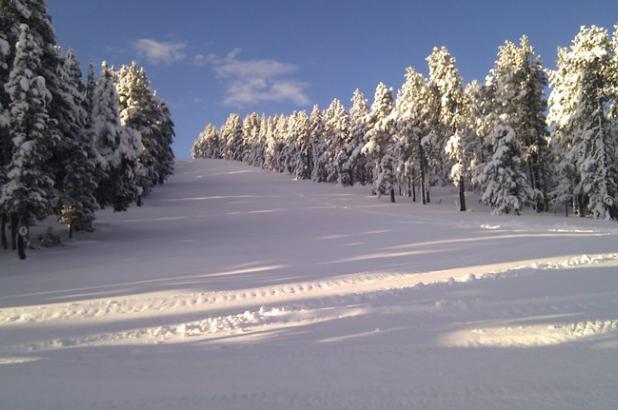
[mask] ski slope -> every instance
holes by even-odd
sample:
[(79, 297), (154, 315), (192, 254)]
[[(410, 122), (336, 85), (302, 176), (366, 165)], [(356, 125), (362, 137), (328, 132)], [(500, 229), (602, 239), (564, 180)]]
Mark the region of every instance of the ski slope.
[(174, 178), (148, 196), (144, 206), (124, 213), (99, 212), (95, 234), (82, 233), (65, 247), (32, 251), (23, 263), (11, 253), (0, 252), (0, 409), (421, 409), (616, 409), (618, 393), (618, 224), (550, 215), (493, 216), (471, 199), (472, 210), (461, 214), (454, 205), (455, 191), (436, 190), (431, 206), (373, 198), (365, 187), (348, 188), (304, 181), (221, 160), (178, 161)]

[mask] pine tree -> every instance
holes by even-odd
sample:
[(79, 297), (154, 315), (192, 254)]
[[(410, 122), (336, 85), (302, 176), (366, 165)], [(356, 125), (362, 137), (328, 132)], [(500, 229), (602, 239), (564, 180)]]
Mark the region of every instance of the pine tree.
[(469, 142), (469, 147), (468, 149), (471, 154), (470, 166), (470, 182), (472, 187), (477, 188), (482, 188), (478, 180), (478, 176), (482, 173), (484, 167), (493, 154), (491, 145), (487, 141), (497, 122), (494, 106), (495, 100), (495, 88), (492, 77), (488, 76), (487, 81), (481, 85), (475, 81), (471, 82), (465, 89), (466, 98), (470, 101), (469, 109), (470, 113), (470, 131), (473, 135)]
[(374, 171), (372, 181), (377, 194), (383, 194), (387, 192), (380, 191), (379, 180), (391, 180), (391, 176), (382, 174), (389, 174), (395, 170), (392, 167), (382, 168), (382, 159), (387, 154), (391, 156), (394, 145), (393, 137), (395, 134), (395, 119), (390, 115), (394, 107), (394, 103), (392, 93), (392, 89), (386, 87), (383, 83), (379, 83), (376, 89), (372, 106), (368, 118), (368, 133), (367, 142), (363, 148), (363, 153), (367, 155), (374, 163)]
[(125, 211), (133, 201), (138, 200), (142, 193), (138, 180), (143, 174), (138, 162), (139, 146), (139, 135), (133, 130), (122, 127), (118, 110), (118, 101), (115, 89), (114, 71), (103, 61), (100, 75), (93, 94), (92, 115), (92, 128), (96, 148), (99, 155), (98, 162), (101, 172), (105, 175), (99, 183), (95, 196), (100, 207), (112, 206), (115, 211)]
[(368, 163), (366, 156), (362, 153), (362, 149), (367, 142), (365, 139), (367, 132), (367, 128), (366, 124), (368, 113), (368, 109), (367, 100), (360, 90), (356, 88), (351, 99), (352, 105), (350, 110), (349, 143), (347, 149), (350, 153), (349, 157), (344, 167), (345, 172), (351, 173), (351, 182), (354, 183), (358, 182), (364, 184), (368, 182), (369, 177), (368, 173), (371, 169), (371, 164)]
[(310, 121), (306, 111), (300, 111), (295, 115), (291, 125), (292, 133), (296, 148), (293, 163), (294, 175), (296, 179), (310, 179), (312, 163), (310, 139)]
[(59, 200), (57, 206), (57, 211), (60, 221), (68, 226), (70, 238), (74, 230), (92, 230), (92, 224), (95, 218), (94, 213), (97, 208), (97, 204), (93, 194), (97, 186), (95, 170), (96, 166), (96, 155), (92, 135), (86, 127), (85, 89), (81, 79), (81, 69), (74, 52), (69, 51), (65, 58), (65, 63), (59, 76), (62, 81), (62, 99), (54, 102), (58, 107), (57, 112), (60, 118), (59, 128), (62, 138), (55, 151), (56, 155), (55, 163), (57, 187), (59, 194)]
[(242, 160), (250, 165), (254, 165), (254, 160), (253, 153), (258, 142), (259, 130), (260, 123), (258, 115), (255, 113), (251, 113), (244, 118), (243, 122), (242, 127), (244, 146), (244, 150), (242, 156)]
[(547, 83), (546, 75), (541, 64), (540, 57), (536, 55), (526, 36), (521, 36), (519, 46), (509, 41), (505, 42), (499, 49), (497, 62), (491, 72), (492, 82), (495, 88), (494, 103), (496, 124), (502, 124), (510, 126), (514, 131), (522, 151), (523, 166), (527, 169), (527, 178), (531, 186), (535, 191), (535, 201), (537, 210), (546, 209), (547, 179), (546, 171), (547, 153), (545, 112), (546, 108), (546, 102), (543, 96), (543, 91)]
[(277, 168), (277, 159), (278, 139), (275, 133), (275, 124), (276, 118), (272, 117), (268, 117), (266, 121), (265, 133), (264, 164), (264, 168), (268, 170), (275, 171)]
[(280, 115), (275, 118), (273, 133), (275, 148), (274, 152), (275, 156), (275, 170), (281, 173), (287, 171), (287, 153), (285, 149), (288, 135), (288, 118), (284, 115)]
[(521, 163), (521, 154), (514, 130), (506, 125), (498, 125), (490, 136), (491, 143), (494, 148), (494, 152), (492, 157), (485, 167), (479, 179), (486, 187), (480, 200), (491, 207), (493, 214), (514, 213), (519, 215), (522, 208), (533, 200), (534, 193), (528, 182)]
[(236, 113), (232, 113), (228, 117), (220, 132), (220, 138), (223, 145), (222, 149), (223, 158), (231, 160), (239, 160), (241, 157), (243, 149), (243, 143), (242, 122), (239, 115)]
[(324, 123), (321, 111), (317, 105), (314, 105), (310, 117), (310, 138), (312, 149), (312, 153), (313, 163), (311, 179), (316, 182), (323, 182), (327, 180), (326, 157), (326, 152), (327, 148), (326, 141), (324, 134)]
[(219, 152), (218, 131), (216, 127), (210, 123), (209, 123), (194, 142), (192, 149), (192, 158), (219, 158)]
[[(460, 211), (465, 211), (465, 181), (469, 171), (468, 163), (467, 140), (470, 136), (466, 122), (465, 105), (466, 105), (462, 79), (456, 67), (456, 62), (445, 47), (438, 48), (436, 46), (427, 58), (430, 74), (430, 84), (439, 99), (439, 112), (433, 135), (434, 138), (427, 138), (426, 146), (431, 166), (441, 182), (450, 178), (459, 188)], [(446, 175), (450, 167), (450, 173)]]
[(139, 153), (138, 161), (145, 170), (145, 176), (137, 181), (141, 188), (143, 193), (147, 194), (160, 178), (160, 166), (158, 162), (160, 155), (164, 148), (157, 127), (157, 122), (160, 116), (158, 102), (152, 90), (144, 69), (139, 67), (135, 62), (128, 66), (122, 66), (117, 75), (117, 79), (115, 84), (121, 125), (132, 130), (140, 135), (143, 148)]
[[(564, 179), (571, 171), (574, 175), (574, 182), (572, 194), (575, 206), (580, 215), (590, 213), (593, 217), (603, 219), (618, 219), (618, 190), (616, 177), (618, 173), (618, 159), (616, 153), (616, 129), (610, 116), (612, 100), (612, 77), (611, 70), (614, 51), (607, 30), (598, 27), (582, 27), (569, 48), (560, 50), (557, 65), (557, 70), (552, 73), (550, 81), (553, 87), (550, 99), (551, 104), (548, 119), (555, 129), (553, 138), (557, 140), (557, 146), (569, 148), (573, 152), (572, 156), (562, 156), (559, 166)], [(557, 198), (567, 197), (564, 181), (559, 186)], [(568, 168), (564, 162), (572, 160), (573, 168)]]
[(322, 155), (326, 157), (323, 160), (326, 165), (326, 182), (338, 182), (344, 185), (351, 185), (352, 182), (350, 170), (343, 171), (344, 166), (350, 154), (347, 150), (349, 142), (349, 116), (340, 100), (334, 99), (324, 112), (323, 115), (324, 127), (325, 151)]
[(157, 138), (159, 142), (158, 146), (159, 150), (156, 152), (157, 160), (157, 165), (158, 183), (163, 184), (168, 177), (173, 174), (175, 157), (172, 147), (175, 135), (174, 124), (170, 109), (167, 103), (160, 98), (155, 94), (155, 99), (157, 102), (158, 114), (155, 123), (155, 129), (158, 135)]
[(406, 71), (404, 84), (398, 92), (395, 112), (397, 131), (399, 136), (397, 151), (399, 158), (399, 162), (403, 164), (404, 177), (408, 180), (409, 194), (415, 199), (415, 179), (418, 174), (421, 191), (421, 200), (424, 205), (427, 201), (427, 174), (428, 170), (426, 153), (422, 142), (431, 135), (439, 110), (439, 102), (426, 79), (412, 68), (410, 66)]
[[(35, 40), (26, 24), (21, 24), (19, 39), (16, 45), (15, 58), (5, 89), (10, 99), (10, 136), (12, 140), (12, 157), (7, 169), (7, 182), (2, 187), (0, 198), (0, 208), (10, 215), (20, 226), (29, 227), (36, 218), (40, 220), (51, 214), (55, 195), (53, 179), (48, 166), (48, 160), (57, 140), (54, 135), (49, 133), (50, 119), (47, 107), (51, 100), (51, 95), (46, 87), (44, 78), (38, 74), (42, 73), (41, 60), (43, 51)], [(18, 250), (20, 258), (25, 258), (24, 238), (18, 237)]]
[[(2, 192), (2, 188), (6, 181), (6, 172), (5, 168), (8, 164), (11, 157), (12, 145), (9, 134), (10, 118), (10, 114), (8, 110), (9, 98), (3, 87), (0, 87), (0, 192)], [(9, 36), (7, 28), (10, 24), (9, 16), (5, 13), (0, 13), (0, 84), (4, 84), (8, 81), (9, 71), (9, 67), (10, 45), (8, 40)], [(0, 246), (5, 249), (9, 248), (6, 234), (6, 226), (8, 222), (8, 216), (0, 206)]]

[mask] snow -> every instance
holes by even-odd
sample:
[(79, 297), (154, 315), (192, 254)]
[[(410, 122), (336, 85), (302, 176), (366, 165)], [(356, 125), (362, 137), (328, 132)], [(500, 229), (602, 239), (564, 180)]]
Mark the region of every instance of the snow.
[(432, 205), (409, 204), (403, 199), (394, 204), (367, 194), (368, 187), (347, 187), (303, 181), (222, 160), (179, 161), (168, 184), (156, 188), (141, 207), (123, 213), (99, 212), (94, 234), (80, 234), (65, 247), (30, 251), (26, 262), (19, 262), (13, 253), (0, 252), (0, 407), (14, 409), (109, 409), (113, 408), (184, 409), (520, 409), (612, 409), (618, 399), (616, 357), (618, 346), (618, 226), (608, 222), (548, 215), (494, 216), (470, 197), (470, 212), (457, 212), (455, 188), (433, 189)]

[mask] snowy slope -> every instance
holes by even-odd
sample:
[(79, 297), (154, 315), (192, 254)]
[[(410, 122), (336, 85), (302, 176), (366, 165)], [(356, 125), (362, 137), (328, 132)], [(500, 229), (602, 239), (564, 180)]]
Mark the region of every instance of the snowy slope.
[(143, 207), (118, 214), (100, 212), (95, 234), (83, 234), (66, 247), (31, 252), (25, 264), (9, 253), (0, 253), (0, 409), (453, 409), (614, 409), (618, 398), (618, 226), (612, 223), (544, 215), (492, 217), (485, 210), (457, 213), (450, 191), (435, 193), (442, 203), (424, 206), (369, 197), (365, 187), (348, 188), (302, 181), (225, 161), (198, 160), (178, 163), (176, 174), (168, 184), (155, 190)]

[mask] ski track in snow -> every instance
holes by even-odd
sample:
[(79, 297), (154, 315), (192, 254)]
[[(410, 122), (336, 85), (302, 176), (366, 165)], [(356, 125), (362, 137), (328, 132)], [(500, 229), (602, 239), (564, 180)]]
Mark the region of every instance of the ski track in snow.
[(455, 269), (429, 273), (373, 274), (352, 275), (325, 281), (306, 282), (228, 292), (206, 292), (157, 295), (150, 297), (105, 298), (93, 301), (67, 303), (4, 309), (0, 311), (0, 325), (5, 324), (34, 323), (67, 320), (116, 319), (120, 316), (164, 315), (179, 310), (208, 310), (208, 307), (232, 307), (256, 305), (264, 301), (275, 303), (310, 297), (339, 296), (351, 294), (356, 296), (366, 293), (455, 281), (461, 282), (488, 277), (511, 274), (524, 270), (549, 270), (581, 267), (618, 261), (618, 253), (590, 255), (585, 254), (563, 258), (549, 258), (530, 261), (524, 264), (516, 263), (495, 264), (481, 268)]
[[(216, 309), (227, 310), (259, 305), (259, 309), (250, 309), (238, 314), (220, 316), (214, 315), (198, 320), (163, 326), (153, 326), (125, 332), (109, 333), (74, 339), (59, 339), (7, 349), (28, 352), (58, 348), (120, 343), (129, 344), (146, 341), (152, 343), (176, 342), (186, 338), (203, 338), (261, 330), (268, 326), (272, 331), (280, 325), (298, 326), (361, 315), (362, 311), (355, 307), (347, 307), (370, 302), (378, 298), (420, 287), (448, 285), (482, 279), (511, 277), (521, 271), (550, 270), (582, 267), (607, 263), (614, 267), (618, 258), (618, 253), (543, 259), (522, 264), (500, 264), (466, 272), (456, 269), (439, 272), (411, 274), (366, 274), (325, 281), (309, 282), (245, 290), (238, 292), (206, 292), (157, 295), (149, 298), (131, 297), (10, 309), (0, 311), (0, 324), (41, 324), (66, 321), (118, 320), (123, 317), (166, 316), (179, 311), (197, 313)], [(462, 343), (461, 333), (444, 338), (445, 345), (464, 347), (491, 345), (507, 346), (548, 345), (617, 330), (618, 321), (579, 322), (571, 326), (551, 325), (478, 330), (471, 331), (480, 336)], [(469, 312), (476, 308), (458, 300), (437, 300), (433, 309), (441, 312), (456, 310)], [(505, 312), (506, 316), (539, 314), (539, 307), (530, 310), (531, 301), (527, 301), (528, 308), (516, 309)], [(618, 305), (617, 294), (609, 294), (606, 299), (596, 299), (596, 306)], [(563, 303), (560, 308), (591, 308), (591, 304), (571, 306)], [(266, 309), (261, 303), (278, 306)], [(392, 312), (398, 308), (392, 307), (385, 310)]]

